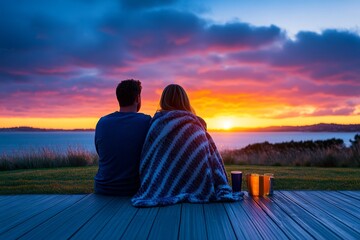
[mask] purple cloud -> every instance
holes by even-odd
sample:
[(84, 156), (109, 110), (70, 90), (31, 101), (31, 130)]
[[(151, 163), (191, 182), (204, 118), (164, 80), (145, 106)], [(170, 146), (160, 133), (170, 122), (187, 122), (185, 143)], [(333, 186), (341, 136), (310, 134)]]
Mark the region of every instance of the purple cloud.
[[(221, 93), (243, 96), (268, 96), (263, 102), (272, 104), (278, 100), (285, 102), (290, 106), (299, 106), (305, 103), (318, 106), (317, 113), (349, 114), (359, 105), (358, 101), (351, 106), (344, 104), (360, 94), (359, 90), (360, 67), (360, 38), (358, 34), (346, 31), (326, 30), (321, 33), (299, 32), (295, 40), (289, 39), (279, 26), (254, 26), (244, 22), (214, 23), (191, 12), (175, 10), (176, 0), (142, 1), (117, 1), (113, 4), (108, 1), (75, 1), (65, 0), (52, 7), (48, 1), (36, 0), (31, 3), (18, 4), (1, 2), (0, 7), (3, 11), (0, 20), (0, 115), (55, 115), (59, 111), (68, 116), (76, 114), (97, 115), (101, 106), (99, 99), (103, 99), (109, 106), (114, 100), (114, 88), (119, 80), (131, 77), (143, 80), (149, 92), (144, 92), (145, 99), (150, 102), (159, 97), (156, 92), (169, 82), (177, 82), (193, 90), (211, 89), (221, 99)], [(72, 107), (77, 102), (78, 114)], [(341, 106), (332, 107), (337, 100)], [(329, 103), (323, 107), (322, 102)]]

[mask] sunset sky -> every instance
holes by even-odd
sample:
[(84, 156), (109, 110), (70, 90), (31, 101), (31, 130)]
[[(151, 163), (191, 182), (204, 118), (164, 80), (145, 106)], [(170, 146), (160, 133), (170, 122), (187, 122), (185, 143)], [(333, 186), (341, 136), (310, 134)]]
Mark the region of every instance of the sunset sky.
[(120, 80), (131, 78), (142, 80), (142, 112), (153, 115), (157, 109), (162, 89), (170, 83), (177, 83), (183, 86), (188, 93), (197, 114), (206, 120), (210, 129), (221, 129), (325, 123), (360, 124), (360, 0), (295, 0), (291, 1), (281, 0), (142, 0), (63, 0), (59, 1), (37, 0), (0, 1), (0, 127), (27, 126), (49, 128), (94, 128), (98, 119), (102, 116), (118, 110), (115, 89)]

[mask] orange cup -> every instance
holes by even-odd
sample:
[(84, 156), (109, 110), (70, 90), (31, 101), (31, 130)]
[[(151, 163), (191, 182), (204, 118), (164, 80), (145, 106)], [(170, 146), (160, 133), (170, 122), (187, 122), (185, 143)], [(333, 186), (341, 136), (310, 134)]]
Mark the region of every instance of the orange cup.
[(249, 195), (254, 196), (259, 196), (260, 190), (259, 186), (259, 181), (260, 179), (259, 174), (247, 174), (246, 176), (247, 180), (247, 184), (248, 190)]
[(274, 174), (270, 173), (265, 173), (264, 176), (264, 195), (272, 195), (273, 188), (272, 183), (273, 181), (272, 180), (274, 176)]

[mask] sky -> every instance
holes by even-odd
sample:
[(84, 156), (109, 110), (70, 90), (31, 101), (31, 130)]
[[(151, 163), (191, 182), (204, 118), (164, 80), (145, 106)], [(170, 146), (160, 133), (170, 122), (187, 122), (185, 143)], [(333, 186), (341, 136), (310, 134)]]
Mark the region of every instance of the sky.
[(99, 118), (119, 109), (114, 90), (121, 80), (132, 78), (142, 80), (142, 112), (153, 116), (158, 109), (161, 92), (167, 84), (176, 83), (184, 87), (197, 114), (207, 121), (209, 129), (227, 129), (290, 125), (294, 126), (322, 123), (360, 124), (360, 13), (360, 0), (305, 0), (301, 1), (267, 0), (209, 0), (205, 1), (195, 0), (53, 0), (14, 0), (0, 2), (0, 127), (27, 126), (49, 128), (94, 128)]

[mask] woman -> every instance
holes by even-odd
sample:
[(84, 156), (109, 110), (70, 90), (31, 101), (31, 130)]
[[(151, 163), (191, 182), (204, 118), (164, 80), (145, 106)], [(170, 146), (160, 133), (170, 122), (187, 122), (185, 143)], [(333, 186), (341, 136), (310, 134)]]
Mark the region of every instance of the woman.
[(238, 200), (242, 197), (242, 193), (233, 194), (227, 180), (225, 169), (220, 155), (211, 137), (206, 131), (206, 125), (205, 121), (195, 115), (195, 110), (191, 107), (189, 99), (184, 89), (180, 85), (172, 84), (166, 87), (162, 94), (160, 102), (160, 109), (154, 116), (142, 150), (140, 166), (140, 177), (141, 185), (139, 190), (132, 200), (133, 205), (140, 207), (160, 206), (184, 202), (202, 203), (211, 201)]

